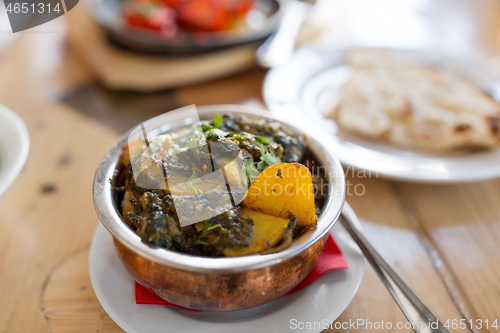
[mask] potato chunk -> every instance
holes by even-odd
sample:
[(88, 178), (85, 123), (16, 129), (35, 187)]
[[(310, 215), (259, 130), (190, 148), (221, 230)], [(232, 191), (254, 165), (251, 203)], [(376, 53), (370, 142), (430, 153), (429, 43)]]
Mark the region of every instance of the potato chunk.
[(271, 215), (283, 218), (288, 219), (292, 216), (296, 218), (298, 226), (310, 228), (316, 226), (317, 218), (315, 210), (314, 193), (311, 174), (308, 168), (303, 165), (296, 163), (279, 163), (268, 167), (253, 181), (242, 204), (245, 207)]
[(224, 250), (224, 256), (241, 256), (259, 253), (274, 247), (282, 240), (290, 221), (289, 219), (281, 218), (246, 208), (242, 208), (240, 215), (245, 219), (250, 218), (253, 220), (254, 226), (251, 242), (249, 247), (239, 248), (229, 248)]
[(127, 188), (126, 192), (125, 190), (124, 198), (122, 202), (122, 207), (123, 215), (127, 217), (128, 213), (133, 212), (135, 208), (134, 207), (130, 200), (135, 199), (135, 197), (131, 189), (129, 188)]

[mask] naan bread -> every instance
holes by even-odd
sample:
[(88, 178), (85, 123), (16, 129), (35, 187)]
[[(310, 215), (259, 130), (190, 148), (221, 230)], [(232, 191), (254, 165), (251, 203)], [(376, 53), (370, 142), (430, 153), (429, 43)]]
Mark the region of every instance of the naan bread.
[(346, 60), (353, 70), (353, 75), (343, 88), (339, 103), (331, 115), (341, 127), (356, 133), (404, 147), (431, 150), (449, 150), (462, 147), (496, 147), (500, 145), (500, 104), (471, 82), (457, 74), (447, 71), (434, 69), (420, 65), (406, 62), (386, 52), (375, 50), (357, 50), (350, 53)]

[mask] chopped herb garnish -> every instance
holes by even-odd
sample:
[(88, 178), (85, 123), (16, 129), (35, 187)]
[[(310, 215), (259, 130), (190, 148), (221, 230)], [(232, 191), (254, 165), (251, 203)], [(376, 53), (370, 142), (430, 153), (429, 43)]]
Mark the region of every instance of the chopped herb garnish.
[(245, 132), (230, 132), (226, 135), (240, 140), (242, 140), (249, 139), (256, 142), (261, 143), (265, 145), (269, 145), (269, 140), (266, 138), (262, 136), (257, 136), (253, 134)]
[(189, 181), (196, 179), (198, 179), (198, 177), (196, 172), (193, 168), (193, 172), (192, 174), (188, 180)]
[(205, 220), (203, 225), (203, 229), (202, 232), (198, 238), (198, 240), (205, 238), (209, 235), (210, 231), (209, 229), (208, 231), (209, 225), (208, 220)]
[(193, 172), (189, 179), (185, 182), (188, 183), (195, 184), (203, 182), (197, 175), (195, 170), (193, 170)]
[(199, 143), (197, 141), (195, 137), (191, 137), (193, 138), (190, 138), (186, 145), (187, 147), (192, 149), (193, 148), (197, 148), (199, 147)]
[(214, 128), (215, 127), (209, 124), (202, 124), (202, 128), (203, 132), (209, 131), (210, 130)]
[(196, 194), (197, 194), (197, 190), (196, 189), (191, 182), (187, 182), (188, 188), (194, 192)]
[(260, 156), (261, 160), (257, 165), (258, 171), (262, 171), (269, 166), (279, 163), (281, 163), (281, 159), (273, 154), (268, 152), (265, 152), (262, 146), (260, 146), (261, 158)]
[[(227, 234), (229, 231), (220, 224), (215, 224), (217, 225), (210, 226), (208, 220), (205, 220), (204, 223), (202, 232), (198, 238), (197, 243), (199, 244), (208, 245), (208, 243), (206, 242), (201, 241), (201, 239), (203, 239), (207, 237), (209, 235), (211, 231), (217, 229), (215, 228), (220, 228), (222, 233)], [(199, 242), (203, 242), (204, 243), (199, 243)], [(202, 244), (205, 243), (207, 244)]]
[(203, 193), (202, 190), (194, 188), (194, 184), (201, 183), (203, 182), (197, 175), (195, 170), (193, 168), (193, 172), (189, 179), (186, 182), (187, 185), (189, 189), (193, 191), (195, 194), (199, 194)]
[(244, 159), (244, 168), (246, 173), (246, 177), (248, 178), (249, 183), (252, 183), (259, 174), (260, 173), (258, 169), (255, 166), (253, 159)]
[(217, 128), (213, 128), (206, 132), (206, 137), (207, 139), (216, 138), (220, 140), (224, 138), (229, 134)]
[(241, 133), (237, 132), (230, 132), (228, 135), (234, 138), (243, 140), (243, 135), (247, 134), (246, 133), (242, 132)]
[(205, 241), (199, 240), (198, 241), (197, 239), (196, 244), (205, 245), (209, 245), (209, 243)]
[(281, 159), (273, 154), (271, 153), (267, 153), (263, 156), (262, 157), (263, 161), (269, 166), (279, 163), (281, 163)]
[(256, 141), (264, 144), (267, 145), (269, 144), (269, 142), (265, 137), (261, 136), (255, 136), (255, 139)]
[(214, 125), (212, 125), (216, 128), (220, 128), (221, 125), (224, 120), (222, 116), (217, 112), (215, 112), (214, 117)]
[(199, 144), (195, 137), (193, 137), (187, 142), (186, 147), (189, 147), (187, 148), (192, 149), (195, 156), (199, 156), (199, 147), (202, 145), (199, 145)]
[(214, 225), (208, 228), (209, 231), (213, 230), (217, 228), (220, 228), (222, 233), (226, 234), (227, 232), (228, 234), (228, 230), (221, 226), (221, 224), (218, 224)]
[(219, 185), (214, 188), (206, 191), (205, 193), (218, 192), (219, 192), (223, 191), (220, 185)]

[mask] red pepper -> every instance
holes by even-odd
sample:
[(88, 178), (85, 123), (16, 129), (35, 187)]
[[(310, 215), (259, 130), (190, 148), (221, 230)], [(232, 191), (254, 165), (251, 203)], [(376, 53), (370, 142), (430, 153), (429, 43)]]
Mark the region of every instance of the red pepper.
[(255, 0), (130, 0), (125, 10), (125, 18), (128, 25), (158, 31), (168, 35), (173, 35), (177, 28), (176, 23), (183, 27), (196, 32), (211, 31), (219, 31), (229, 29), (237, 19), (241, 19), (252, 7)]
[(190, 0), (188, 1), (181, 1), (176, 9), (178, 16), (177, 20), (179, 24), (185, 27), (190, 28), (196, 31), (218, 31), (226, 29), (230, 22), (230, 14), (216, 2), (209, 0)]
[(137, 1), (128, 6), (125, 11), (125, 19), (129, 26), (133, 26), (161, 32), (164, 35), (174, 35), (178, 27), (175, 20), (175, 12), (170, 8), (162, 4), (141, 0), (143, 1)]

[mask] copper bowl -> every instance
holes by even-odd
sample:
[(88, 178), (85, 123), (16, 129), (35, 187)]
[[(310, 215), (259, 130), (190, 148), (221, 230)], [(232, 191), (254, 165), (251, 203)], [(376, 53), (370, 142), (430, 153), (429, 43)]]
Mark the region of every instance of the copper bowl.
[[(229, 311), (246, 309), (266, 303), (286, 294), (298, 285), (312, 269), (324, 247), (327, 235), (341, 213), (345, 197), (345, 181), (341, 166), (337, 159), (333, 156), (329, 139), (311, 131), (302, 131), (280, 120), (280, 123), (293, 131), (307, 134), (307, 145), (327, 172), (329, 184), (327, 198), (323, 211), (319, 217), (317, 228), (302, 235), (293, 241), (292, 246), (279, 253), (228, 258), (210, 258), (189, 255), (160, 248), (152, 248), (143, 243), (121, 218), (118, 201), (109, 181), (113, 177), (123, 145), (127, 143), (128, 133), (122, 136), (108, 152), (97, 169), (93, 186), (94, 205), (100, 220), (112, 235), (119, 257), (136, 281), (167, 301), (189, 309), (207, 311)], [(239, 114), (267, 119), (274, 120), (268, 112), (249, 107), (232, 105), (216, 105), (210, 106), (198, 107), (198, 113), (201, 119), (212, 119), (215, 112)], [(159, 127), (149, 133), (154, 135), (192, 123), (195, 119), (186, 118), (182, 110), (167, 113), (152, 119), (152, 123), (158, 123)]]

